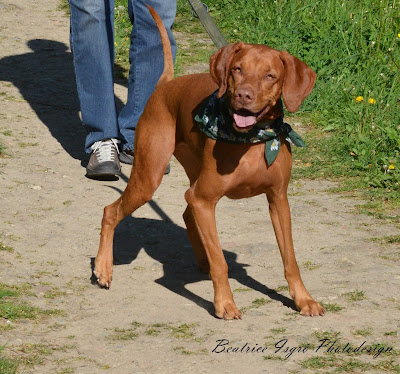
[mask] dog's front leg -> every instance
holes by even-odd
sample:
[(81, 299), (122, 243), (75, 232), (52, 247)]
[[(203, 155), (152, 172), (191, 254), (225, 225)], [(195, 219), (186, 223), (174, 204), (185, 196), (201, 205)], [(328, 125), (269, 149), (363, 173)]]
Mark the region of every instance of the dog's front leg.
[(311, 316), (324, 315), (324, 309), (319, 303), (314, 300), (306, 289), (303, 283), (295, 256), (291, 228), (291, 221), (289, 204), (287, 198), (286, 192), (278, 191), (270, 191), (267, 195), (269, 203), (269, 208), (270, 214), (282, 259), (284, 267), (284, 274), (289, 286), (289, 292), (301, 314)]
[(195, 188), (193, 185), (187, 192), (185, 196), (195, 227), (192, 229), (196, 230), (196, 235), (201, 241), (209, 266), (211, 279), (213, 283), (214, 291), (214, 301), (215, 313), (217, 317), (227, 319), (241, 319), (241, 314), (234, 302), (228, 279), (228, 266), (226, 262), (218, 239), (215, 216), (215, 211), (216, 203), (205, 199), (196, 195)]

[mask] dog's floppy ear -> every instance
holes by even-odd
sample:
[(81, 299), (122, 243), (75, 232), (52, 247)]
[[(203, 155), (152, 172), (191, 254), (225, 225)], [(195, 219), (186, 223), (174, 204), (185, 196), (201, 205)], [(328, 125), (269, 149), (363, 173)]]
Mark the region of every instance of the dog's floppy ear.
[(303, 101), (310, 93), (314, 86), (316, 78), (316, 73), (303, 62), (294, 56), (285, 51), (280, 53), (280, 57), (284, 65), (285, 70), (285, 74), (282, 91), (282, 95), (284, 103), (288, 111), (295, 112), (300, 106)]
[(219, 87), (217, 98), (219, 98), (226, 92), (227, 86), (227, 82), (229, 71), (229, 66), (232, 59), (235, 54), (240, 51), (244, 44), (243, 42), (239, 42), (227, 45), (221, 48), (215, 53), (214, 53), (210, 59), (210, 72), (212, 79), (216, 82)]

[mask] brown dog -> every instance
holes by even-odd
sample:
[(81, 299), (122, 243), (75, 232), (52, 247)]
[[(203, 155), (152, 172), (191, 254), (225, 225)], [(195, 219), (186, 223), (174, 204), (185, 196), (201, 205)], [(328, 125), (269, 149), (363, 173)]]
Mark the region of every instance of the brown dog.
[(119, 199), (104, 209), (99, 251), (95, 261), (94, 273), (100, 285), (109, 288), (112, 280), (113, 250), (113, 237), (116, 226), (125, 217), (150, 200), (160, 184), (170, 157), (174, 154), (185, 170), (190, 181), (190, 187), (185, 196), (188, 205), (184, 215), (187, 230), (200, 270), (209, 273), (213, 282), (215, 312), (218, 317), (228, 319), (241, 319), (241, 314), (234, 302), (228, 279), (228, 268), (218, 239), (215, 218), (215, 207), (220, 198), (224, 196), (234, 199), (249, 197), (265, 193), (269, 203), (269, 210), (284, 266), (284, 274), (289, 286), (290, 294), (301, 314), (313, 316), (324, 314), (324, 309), (310, 295), (303, 284), (295, 257), (292, 239), (290, 211), (287, 196), (287, 189), (290, 177), (292, 161), (290, 146), (283, 133), (280, 137), (281, 146), (275, 160), (269, 166), (264, 156), (265, 143), (253, 144), (232, 144), (211, 139), (198, 130), (198, 126), (193, 117), (201, 103), (218, 89), (216, 100), (225, 96), (227, 112), (237, 134), (244, 134), (256, 128), (263, 129), (274, 126), (283, 113), (281, 95), (287, 109), (292, 112), (296, 111), (315, 85), (316, 75), (307, 65), (288, 53), (272, 49), (264, 45), (247, 44), (240, 42), (223, 47), (212, 56), (210, 62), (210, 74), (194, 74), (173, 79), (172, 59), (168, 39), (158, 15), (150, 9), (160, 31), (165, 59), (165, 69), (157, 87), (147, 104), (136, 130), (134, 153), (134, 163), (127, 187)]

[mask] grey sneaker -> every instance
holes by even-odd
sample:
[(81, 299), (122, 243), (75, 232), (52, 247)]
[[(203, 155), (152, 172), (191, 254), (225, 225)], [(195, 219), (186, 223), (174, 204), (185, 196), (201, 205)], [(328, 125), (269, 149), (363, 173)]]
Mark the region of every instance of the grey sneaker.
[(93, 152), (90, 157), (89, 162), (86, 168), (88, 177), (105, 177), (116, 176), (121, 175), (121, 168), (120, 163), (118, 157), (118, 144), (120, 141), (116, 139), (107, 139), (107, 140), (95, 142), (91, 148)]
[(127, 164), (133, 165), (133, 151), (129, 150), (124, 150), (126, 151), (121, 151), (119, 154), (119, 158), (120, 162)]

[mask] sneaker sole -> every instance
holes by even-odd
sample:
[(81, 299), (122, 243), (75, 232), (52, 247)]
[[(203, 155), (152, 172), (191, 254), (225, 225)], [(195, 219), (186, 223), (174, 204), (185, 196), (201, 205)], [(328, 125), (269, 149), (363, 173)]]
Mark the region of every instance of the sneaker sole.
[[(117, 169), (114, 167), (110, 167), (110, 165), (104, 165), (103, 167), (99, 167), (95, 170), (88, 168), (86, 168), (86, 172), (88, 177), (102, 177), (119, 176), (123, 173), (121, 173), (121, 168)], [(112, 165), (113, 166), (116, 164)]]

